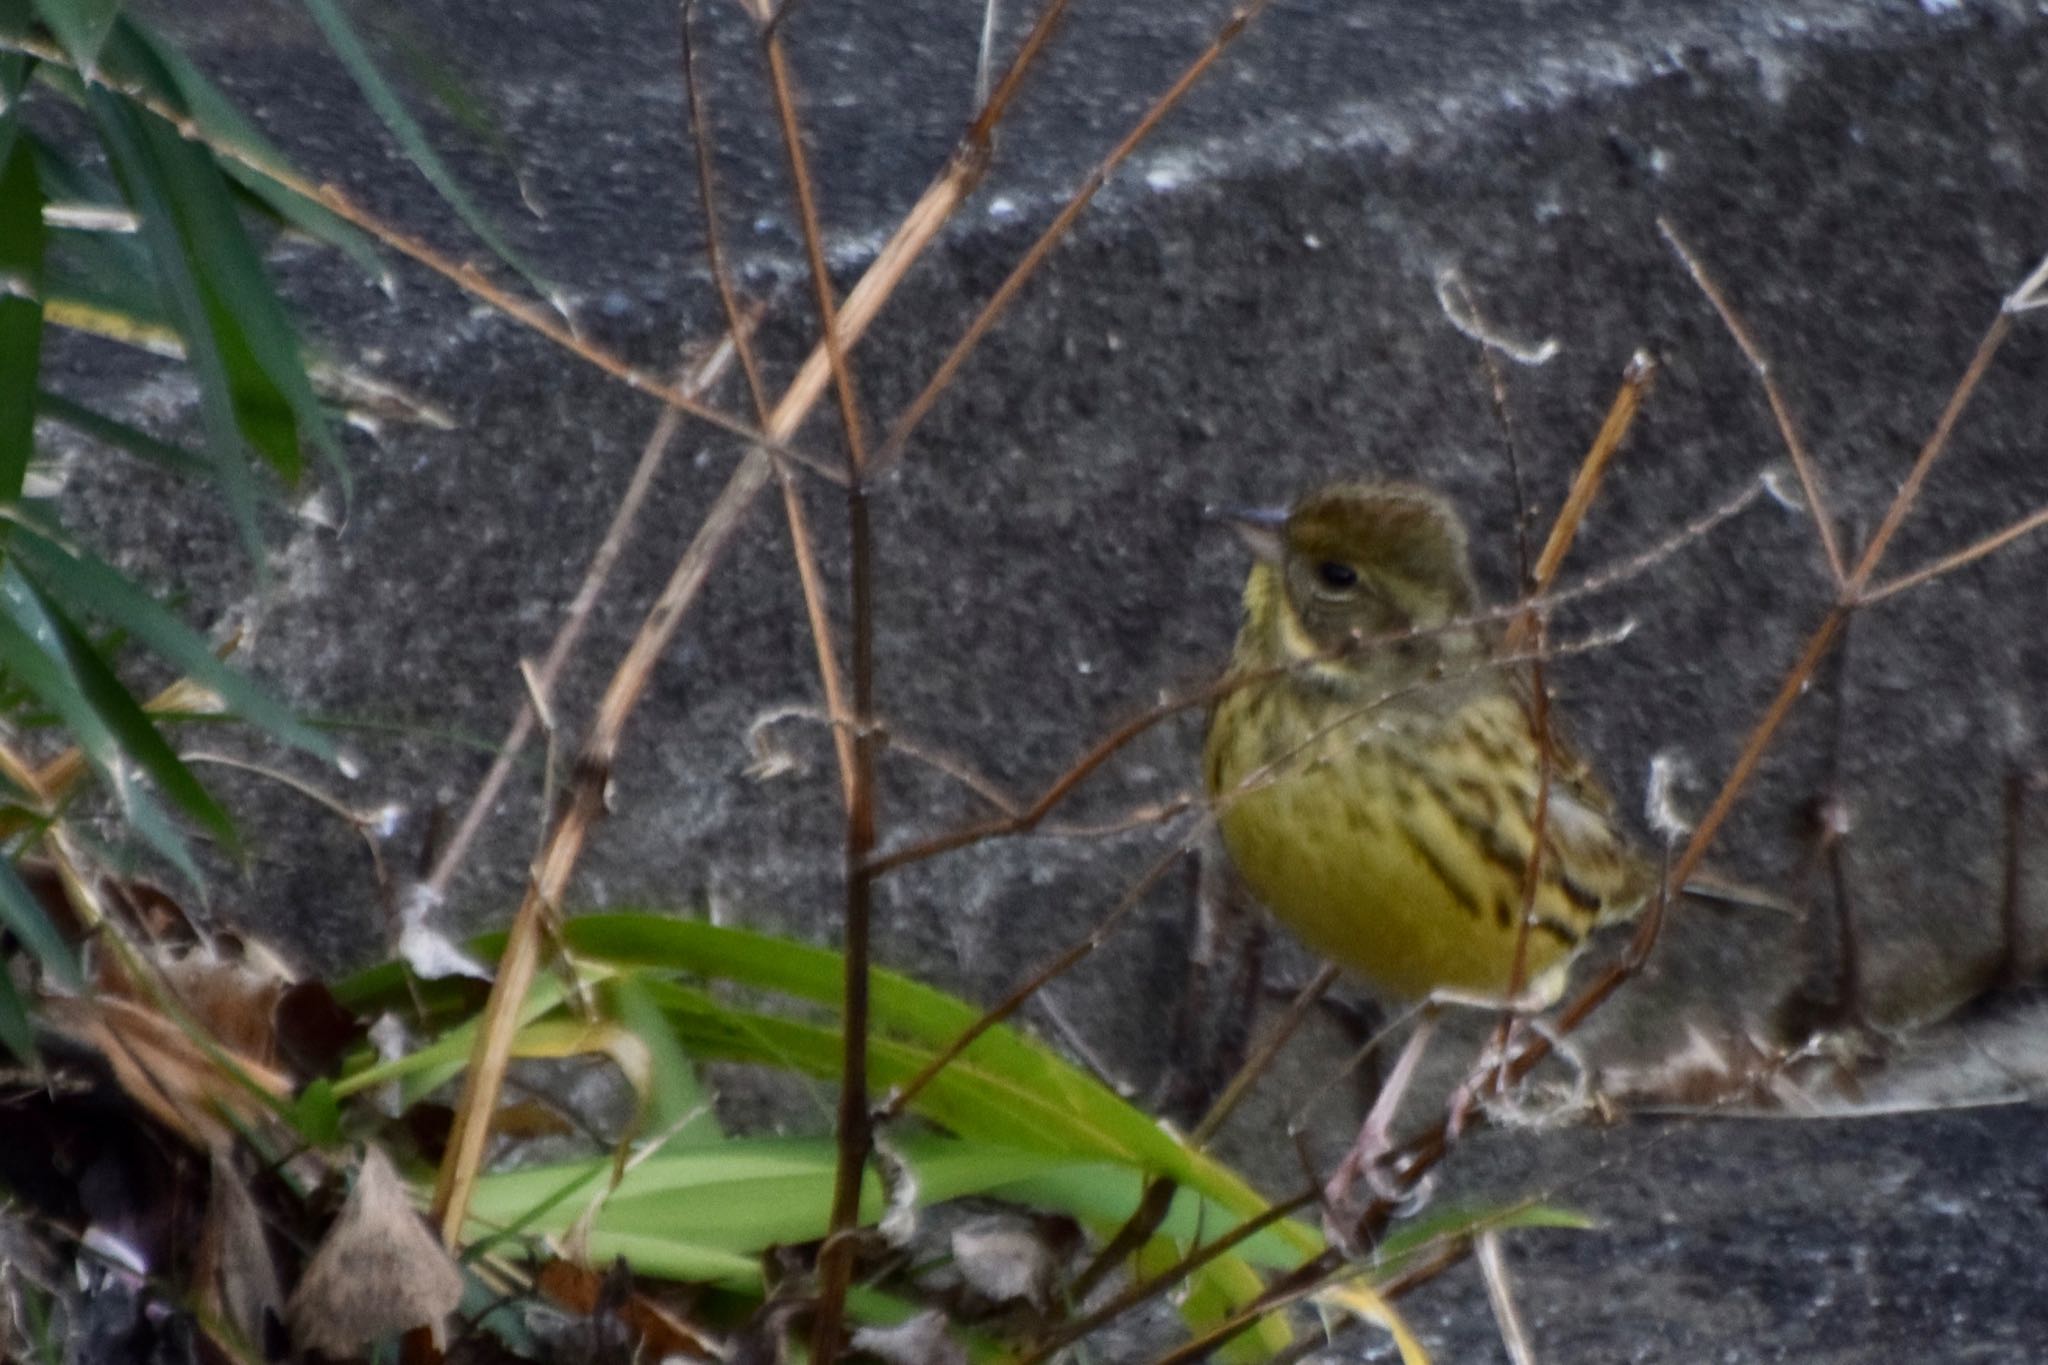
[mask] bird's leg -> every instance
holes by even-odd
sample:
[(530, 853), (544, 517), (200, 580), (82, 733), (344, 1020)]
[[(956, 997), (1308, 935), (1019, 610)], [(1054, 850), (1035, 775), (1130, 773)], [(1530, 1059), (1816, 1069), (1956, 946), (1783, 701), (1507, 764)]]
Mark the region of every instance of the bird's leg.
[(1325, 1186), (1326, 1224), (1333, 1215), (1339, 1224), (1349, 1222), (1341, 1214), (1348, 1206), (1351, 1187), (1362, 1178), (1377, 1197), (1391, 1201), (1404, 1200), (1412, 1191), (1399, 1175), (1384, 1168), (1383, 1159), (1393, 1150), (1392, 1129), (1402, 1100), (1438, 1023), (1439, 1006), (1425, 1003), (1418, 1012), (1415, 1026), (1385, 1081), (1354, 1142)]
[[(1474, 1111), (1483, 1108), (1490, 1120), (1503, 1127), (1547, 1127), (1589, 1116), (1598, 1121), (1609, 1121), (1614, 1108), (1597, 1090), (1598, 1071), (1576, 1044), (1539, 1015), (1516, 1015), (1507, 1044), (1499, 1057), (1489, 1057), (1454, 1091), (1449, 1106), (1449, 1136), (1456, 1139)], [(1566, 1065), (1573, 1075), (1569, 1089), (1560, 1094), (1549, 1084), (1539, 1088), (1534, 1099), (1498, 1088), (1487, 1092), (1509, 1060), (1517, 1055), (1519, 1036), (1525, 1029), (1547, 1040), (1550, 1054)]]

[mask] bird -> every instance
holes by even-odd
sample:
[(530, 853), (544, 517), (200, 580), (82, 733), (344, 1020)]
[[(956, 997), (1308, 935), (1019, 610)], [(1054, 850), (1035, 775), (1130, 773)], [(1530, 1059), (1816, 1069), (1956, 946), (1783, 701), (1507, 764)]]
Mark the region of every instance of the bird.
[(1385, 1002), (1425, 1006), (1412, 1040), (1389, 1075), (1361, 1136), (1329, 1185), (1333, 1203), (1359, 1173), (1373, 1174), (1437, 1006), (1454, 1003), (1536, 1012), (1560, 998), (1570, 965), (1596, 928), (1639, 914), (1658, 879), (1618, 823), (1613, 799), (1564, 736), (1538, 720), (1526, 669), (1504, 657), (1504, 618), (1481, 603), (1464, 523), (1449, 501), (1421, 485), (1345, 480), (1310, 491), (1286, 510), (1232, 516), (1253, 554), (1235, 646), (1208, 720), (1203, 774), (1225, 850), (1250, 892), (1318, 954), (1359, 979)]

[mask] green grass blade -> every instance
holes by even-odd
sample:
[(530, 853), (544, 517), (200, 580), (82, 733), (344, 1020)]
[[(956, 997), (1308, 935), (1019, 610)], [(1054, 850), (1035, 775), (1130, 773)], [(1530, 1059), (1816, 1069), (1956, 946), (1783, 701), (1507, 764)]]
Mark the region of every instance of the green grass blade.
[[(561, 1232), (573, 1224), (593, 1200), (603, 1198), (596, 1230), (711, 1252), (757, 1253), (771, 1246), (815, 1240), (828, 1228), (837, 1148), (828, 1138), (735, 1138), (707, 1147), (666, 1149), (631, 1166), (615, 1188), (609, 1188), (613, 1166), (606, 1158), (523, 1169), (483, 1178), (472, 1204), (472, 1217), (488, 1228), (526, 1221), (530, 1231)], [(1072, 1164), (1060, 1158), (924, 1134), (891, 1149), (913, 1181), (920, 1207), (986, 1193)], [(870, 1172), (862, 1190), (862, 1219), (872, 1223), (886, 1210), (883, 1183)], [(542, 1205), (549, 1212), (528, 1221), (529, 1211)]]
[[(1229, 1168), (1180, 1142), (1149, 1117), (1042, 1045), (998, 1026), (940, 1071), (912, 1105), (913, 1112), (945, 1129), (968, 1152), (1002, 1151), (1028, 1168), (1005, 1181), (986, 1169), (978, 1175), (977, 1192), (1001, 1191), (1035, 1206), (1066, 1209), (1104, 1237), (1126, 1220), (1151, 1176), (1170, 1173), (1183, 1187), (1149, 1256), (1165, 1266), (1196, 1241), (1211, 1239), (1266, 1209), (1266, 1201)], [(705, 989), (668, 978), (695, 978), (829, 1005), (838, 999), (838, 954), (764, 935), (641, 913), (574, 918), (564, 926), (564, 941), (583, 972), (638, 978), (638, 990), (660, 1011), (680, 1048), (696, 1061), (757, 1064), (829, 1081), (838, 1075), (842, 1045), (835, 1027), (762, 1009), (740, 1008)], [(870, 1080), (879, 1092), (906, 1082), (980, 1015), (975, 1006), (892, 973), (873, 973)], [(1263, 1290), (1259, 1268), (1291, 1267), (1322, 1247), (1314, 1229), (1294, 1220), (1278, 1224), (1190, 1276), (1179, 1306), (1196, 1325), (1221, 1320)], [(828, 1203), (830, 1159), (821, 1157), (815, 1185), (775, 1194), (792, 1219), (818, 1235)], [(583, 1189), (501, 1186), (514, 1207), (552, 1198), (561, 1218), (574, 1218), (600, 1187), (594, 1166)], [(645, 1184), (615, 1194), (598, 1219), (599, 1228), (624, 1238), (657, 1239), (660, 1227), (640, 1227), (633, 1198)], [(401, 978), (386, 968), (345, 984), (339, 994), (359, 1010), (401, 999)], [(1231, 1348), (1231, 1358), (1253, 1359), (1278, 1349), (1289, 1329), (1277, 1318)], [(734, 1248), (736, 1231), (698, 1227), (689, 1253)], [(430, 1012), (455, 1007), (457, 996), (427, 1002)], [(479, 956), (492, 954), (488, 937), (474, 945)], [(792, 1226), (777, 1225), (775, 1236), (793, 1237)], [(747, 1222), (748, 1236), (766, 1232)]]

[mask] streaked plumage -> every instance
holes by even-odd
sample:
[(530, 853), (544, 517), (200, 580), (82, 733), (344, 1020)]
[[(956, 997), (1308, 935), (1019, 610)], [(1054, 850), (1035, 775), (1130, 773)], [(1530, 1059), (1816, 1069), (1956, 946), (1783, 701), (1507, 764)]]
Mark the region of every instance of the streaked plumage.
[[(1205, 752), (1206, 777), (1226, 846), (1249, 888), (1314, 949), (1391, 998), (1503, 1002), (1509, 993), (1541, 772), (1540, 753), (1518, 669), (1491, 663), (1498, 632), (1468, 621), (1479, 606), (1461, 523), (1443, 499), (1415, 486), (1347, 483), (1312, 492), (1266, 537), (1244, 589), (1245, 616), (1231, 665), (1236, 685), (1213, 708)], [(1530, 919), (1519, 1004), (1554, 1001), (1571, 958), (1595, 925), (1636, 913), (1653, 879), (1613, 824), (1611, 799), (1554, 734), (1543, 856)]]

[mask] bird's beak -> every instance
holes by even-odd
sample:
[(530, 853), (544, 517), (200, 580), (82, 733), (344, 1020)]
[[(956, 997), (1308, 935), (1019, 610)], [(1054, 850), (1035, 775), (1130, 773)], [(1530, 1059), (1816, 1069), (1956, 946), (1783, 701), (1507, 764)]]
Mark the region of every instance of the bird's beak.
[(1285, 527), (1288, 519), (1288, 508), (1247, 508), (1210, 506), (1206, 514), (1213, 520), (1225, 522), (1232, 527), (1258, 560), (1277, 564), (1283, 556)]

